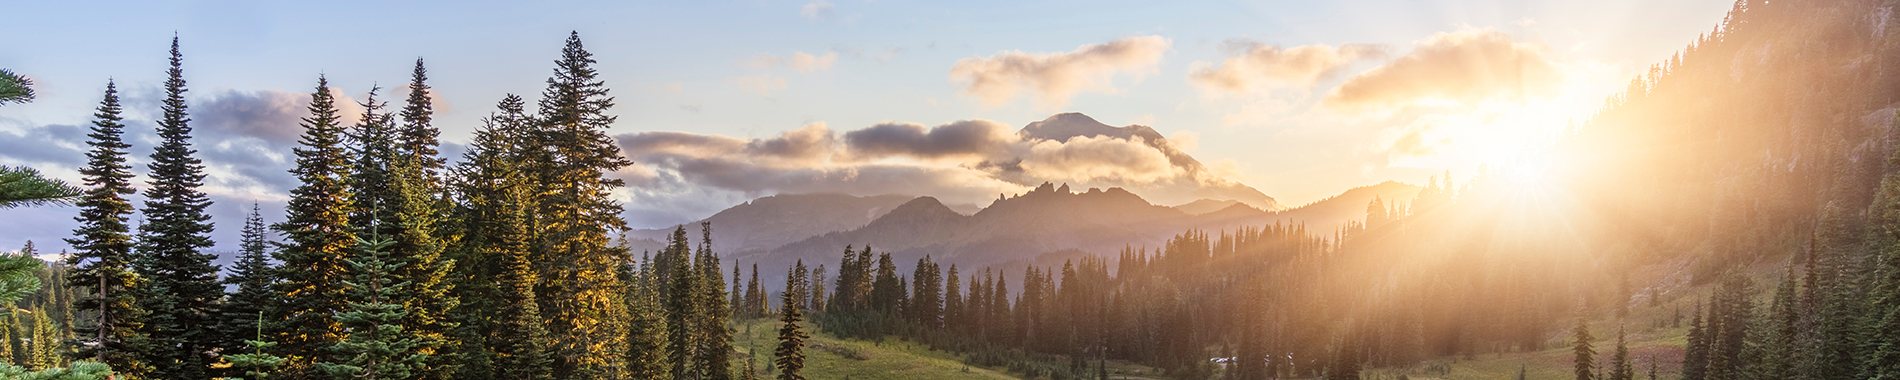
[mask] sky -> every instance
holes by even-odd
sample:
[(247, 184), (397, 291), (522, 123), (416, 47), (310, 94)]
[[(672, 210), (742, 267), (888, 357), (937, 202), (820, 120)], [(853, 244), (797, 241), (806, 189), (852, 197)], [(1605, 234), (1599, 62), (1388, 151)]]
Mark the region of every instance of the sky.
[[(320, 73), (340, 95), (359, 102), (377, 85), (384, 100), (401, 100), (415, 60), (426, 61), (446, 154), (456, 155), (505, 93), (537, 100), (568, 33), (579, 33), (616, 101), (612, 133), (636, 165), (611, 174), (630, 183), (616, 194), (634, 228), (661, 227), (693, 220), (755, 197), (798, 192), (934, 195), (950, 203), (983, 206), (1000, 194), (1022, 193), (1042, 181), (1129, 188), (1157, 204), (1171, 205), (1251, 187), (1290, 208), (1387, 179), (1419, 184), (1448, 171), (1461, 181), (1482, 165), (1514, 165), (1533, 159), (1536, 147), (1595, 109), (1631, 79), (1719, 24), (1732, 3), (1706, 0), (1492, 1), (1439, 0), (1255, 1), (992, 1), (802, 0), (798, 1), (334, 2), (32, 2), (11, 5), (0, 37), (0, 66), (33, 78), (40, 98), (31, 104), (0, 106), (0, 164), (30, 166), (75, 182), (87, 125), (108, 79), (125, 94), (136, 168), (142, 175), (171, 37), (181, 39), (198, 147), (209, 168), (217, 250), (234, 250), (244, 211), (259, 203), (267, 222), (281, 220), (298, 120)], [(64, 249), (76, 208), (0, 209), (0, 251), (34, 240), (44, 249)], [(1145, 125), (1166, 138), (1033, 136), (1015, 134), (1023, 126), (1066, 112), (1080, 112), (1111, 126)]]

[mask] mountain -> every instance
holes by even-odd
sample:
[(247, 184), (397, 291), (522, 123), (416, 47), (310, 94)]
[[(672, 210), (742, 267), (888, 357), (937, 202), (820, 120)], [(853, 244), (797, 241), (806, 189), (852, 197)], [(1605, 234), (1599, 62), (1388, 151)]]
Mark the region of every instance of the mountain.
[(1322, 230), (1335, 229), (1349, 221), (1363, 221), (1366, 216), (1367, 205), (1377, 197), (1390, 207), (1395, 201), (1402, 207), (1409, 205), (1422, 189), (1418, 186), (1392, 181), (1387, 181), (1378, 184), (1354, 188), (1337, 195), (1299, 207), (1287, 210), (1267, 216), (1268, 220), (1290, 223), (1305, 223), (1310, 230), (1317, 229)]
[[(686, 225), (689, 238), (696, 243), (700, 239), (699, 222), (712, 221), (715, 250), (729, 257), (736, 254), (762, 253), (786, 244), (822, 234), (862, 227), (914, 198), (906, 195), (855, 196), (849, 195), (824, 193), (820, 194), (785, 194), (763, 197), (725, 209), (707, 218)], [(630, 231), (628, 235), (629, 245), (636, 251), (656, 250), (673, 230), (673, 227)]]
[(1189, 203), (1172, 207), (1190, 215), (1199, 215), (1222, 210), (1241, 202), (1233, 200), (1200, 199)]
[[(780, 195), (762, 198), (719, 212), (708, 219), (714, 222), (715, 244), (723, 258), (773, 269), (762, 276), (802, 259), (808, 266), (833, 265), (848, 245), (857, 250), (869, 244), (875, 252), (889, 252), (904, 268), (927, 253), (940, 263), (972, 267), (999, 265), (1019, 271), (1023, 265), (1060, 266), (1064, 260), (1085, 255), (1110, 255), (1126, 247), (1157, 249), (1173, 236), (1192, 229), (1215, 232), (1257, 227), (1275, 223), (1306, 223), (1311, 230), (1327, 230), (1364, 217), (1366, 204), (1375, 197), (1409, 203), (1420, 187), (1393, 181), (1354, 189), (1302, 207), (1276, 212), (1258, 209), (1243, 201), (1205, 199), (1173, 207), (1156, 205), (1130, 191), (1119, 188), (1074, 190), (1067, 185), (1044, 184), (1024, 194), (1003, 197), (973, 213), (961, 212), (933, 197), (882, 196), (861, 197), (833, 194)], [(641, 230), (638, 237), (651, 239), (655, 248), (671, 229)], [(688, 226), (690, 238), (697, 240), (697, 227)]]
[(1046, 140), (1065, 142), (1071, 139), (1104, 137), (1127, 140), (1138, 140), (1162, 153), (1182, 175), (1149, 183), (1109, 184), (1155, 199), (1167, 201), (1185, 201), (1195, 199), (1225, 199), (1236, 200), (1258, 209), (1274, 211), (1285, 209), (1275, 199), (1249, 186), (1225, 179), (1213, 174), (1200, 162), (1176, 147), (1157, 131), (1149, 126), (1133, 125), (1122, 127), (1109, 126), (1081, 113), (1061, 113), (1040, 121), (1029, 123), (1017, 132), (1020, 137), (1027, 141)]

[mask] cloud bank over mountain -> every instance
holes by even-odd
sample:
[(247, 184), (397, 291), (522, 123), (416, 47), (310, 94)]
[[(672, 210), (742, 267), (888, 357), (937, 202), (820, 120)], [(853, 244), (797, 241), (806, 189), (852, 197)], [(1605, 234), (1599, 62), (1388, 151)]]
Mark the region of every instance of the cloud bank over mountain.
[(888, 122), (840, 133), (823, 123), (815, 123), (771, 137), (750, 139), (681, 132), (643, 132), (617, 136), (624, 152), (636, 165), (617, 174), (628, 181), (629, 216), (635, 224), (673, 223), (658, 218), (697, 217), (711, 211), (697, 209), (717, 202), (708, 199), (742, 200), (778, 193), (838, 193), (858, 195), (903, 194), (935, 196), (951, 204), (986, 205), (1002, 194), (1021, 194), (1044, 182), (1065, 183), (1080, 188), (1122, 187), (1160, 204), (1176, 204), (1203, 198), (1233, 199), (1264, 209), (1279, 209), (1281, 205), (1257, 190), (1217, 176), (1147, 126), (1111, 127), (1079, 113), (1060, 114), (1012, 132), (1006, 124), (987, 120), (964, 120), (933, 126), (910, 123)]

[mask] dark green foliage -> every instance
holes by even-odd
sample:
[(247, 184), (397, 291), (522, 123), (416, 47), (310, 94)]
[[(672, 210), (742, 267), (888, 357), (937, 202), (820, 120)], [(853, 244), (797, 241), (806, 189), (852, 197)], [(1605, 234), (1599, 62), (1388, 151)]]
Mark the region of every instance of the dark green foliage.
[(629, 284), (629, 310), (634, 314), (629, 330), (628, 376), (634, 379), (670, 379), (672, 367), (670, 363), (671, 355), (667, 314), (659, 300), (660, 288), (656, 284), (656, 273), (652, 260), (644, 260), (641, 268)]
[(1574, 356), (1573, 361), (1576, 380), (1591, 380), (1598, 379), (1595, 369), (1596, 364), (1595, 357), (1597, 353), (1593, 346), (1593, 338), (1583, 320), (1579, 318), (1572, 331), (1573, 352)]
[(346, 338), (329, 348), (339, 360), (335, 362), (317, 362), (316, 366), (336, 380), (408, 379), (423, 365), (428, 355), (419, 351), (419, 339), (405, 332), (401, 322), (408, 313), (397, 298), (410, 283), (394, 275), (403, 264), (391, 259), (387, 249), (396, 243), (386, 238), (372, 236), (372, 240), (359, 240), (356, 254), (344, 260), (350, 267), (350, 280), (343, 281), (347, 301), (345, 310), (334, 317), (347, 331)]
[(609, 247), (608, 233), (626, 229), (619, 204), (608, 197), (610, 190), (623, 186), (624, 181), (604, 175), (629, 164), (606, 131), (615, 118), (606, 114), (614, 102), (594, 68), (592, 55), (584, 49), (577, 32), (569, 37), (541, 99), (534, 129), (523, 138), (527, 143), (524, 172), (534, 175), (539, 262), (543, 264), (539, 302), (554, 340), (556, 377), (604, 377), (624, 365), (628, 311), (620, 293), (627, 287), (618, 283), (618, 267), (632, 259), (626, 249)]
[[(802, 370), (805, 366), (805, 356), (803, 352), (805, 342), (810, 336), (801, 329), (800, 322), (804, 321), (800, 308), (796, 308), (789, 292), (781, 296), (779, 342), (775, 350), (775, 366), (779, 371), (778, 380), (803, 380)], [(788, 288), (792, 281), (788, 279)]]
[(61, 180), (45, 178), (37, 170), (27, 167), (0, 166), (0, 209), (34, 206), (72, 204), (86, 194), (85, 190), (68, 184)]
[(226, 352), (244, 352), (255, 347), (242, 338), (262, 329), (260, 316), (264, 311), (277, 308), (278, 296), (270, 287), (276, 282), (275, 276), (277, 268), (273, 267), (267, 255), (268, 232), (257, 207), (254, 203), (252, 212), (247, 218), (243, 231), (239, 255), (230, 275), (222, 283), (234, 287), (236, 291), (228, 294), (221, 306), (222, 315), (219, 324), (219, 332), (224, 341), (218, 346)]
[[(531, 256), (533, 251), (532, 193), (530, 177), (520, 171), (520, 140), (532, 122), (523, 112), (523, 99), (511, 94), (498, 102), (496, 111), (483, 120), (484, 126), (476, 131), (473, 143), (455, 168), (452, 186), (459, 197), (451, 219), (454, 246), (445, 250), (456, 265), (448, 281), (460, 303), (450, 317), (457, 327), (454, 335), (459, 341), (458, 358), (461, 378), (489, 378), (497, 376), (496, 362), (502, 345), (512, 345), (528, 338), (520, 335), (532, 331), (504, 329), (495, 322), (510, 319), (499, 315), (503, 308), (526, 309), (517, 303), (533, 295), (540, 281), (539, 271), (532, 265), (523, 272), (511, 272), (503, 267), (513, 255)], [(535, 280), (524, 289), (509, 290), (520, 293), (505, 294), (500, 281), (530, 274)], [(541, 350), (552, 349), (543, 341)]]
[(1708, 319), (1702, 311), (1701, 303), (1699, 301), (1691, 315), (1691, 324), (1688, 332), (1682, 368), (1682, 379), (1689, 380), (1699, 380), (1706, 379), (1708, 371), (1708, 364), (1711, 330), (1705, 328), (1704, 321)]
[[(696, 378), (710, 380), (731, 380), (730, 355), (733, 351), (730, 327), (731, 307), (724, 302), (727, 298), (719, 259), (712, 249), (712, 230), (711, 221), (701, 222), (702, 238), (695, 262), (699, 278), (698, 291), (702, 293), (695, 298), (704, 314), (702, 319), (697, 321), (699, 349), (693, 363), (702, 375)], [(795, 276), (797, 280), (803, 281), (803, 276)]]
[(1625, 331), (1619, 327), (1614, 355), (1610, 365), (1610, 372), (1607, 377), (1610, 380), (1634, 380), (1634, 371), (1626, 341)]
[(264, 350), (277, 344), (264, 340), (263, 325), (263, 315), (260, 311), (252, 324), (256, 327), (254, 334), (255, 339), (244, 340), (248, 352), (242, 349), (234, 351), (226, 351), (225, 357), (231, 364), (232, 371), (241, 371), (246, 378), (254, 380), (264, 380), (279, 367), (283, 365), (286, 359), (275, 355), (265, 353)]
[(82, 209), (76, 219), (82, 225), (67, 242), (77, 251), (66, 260), (73, 268), (66, 279), (69, 283), (85, 288), (90, 295), (77, 301), (75, 307), (82, 311), (73, 328), (79, 339), (74, 359), (85, 358), (109, 365), (130, 376), (138, 376), (143, 374), (129, 345), (139, 328), (137, 324), (141, 313), (136, 308), (133, 289), (140, 281), (131, 270), (133, 241), (129, 231), (128, 219), (134, 209), (125, 196), (135, 193), (130, 184), (132, 176), (126, 157), (131, 146), (123, 141), (124, 127), (115, 83), (109, 82), (104, 97), (96, 111), (87, 143), (90, 147), (87, 164), (80, 172), (88, 189), (85, 196), (76, 204)]
[(209, 237), (213, 227), (206, 209), (212, 202), (199, 189), (205, 179), (204, 168), (191, 145), (192, 132), (183, 95), (186, 90), (178, 41), (174, 38), (157, 133), (160, 140), (150, 158), (148, 187), (144, 194), (145, 199), (132, 268), (135, 273), (148, 282), (137, 295), (139, 307), (149, 313), (143, 317), (142, 332), (146, 340), (140, 349), (140, 361), (152, 366), (150, 377), (182, 380), (210, 378), (209, 367), (215, 360), (210, 352), (220, 341), (215, 328), (218, 319), (217, 302), (223, 293), (217, 277), (218, 269), (212, 262), (216, 255), (203, 251), (213, 245)]
[(32, 87), (33, 83), (31, 79), (15, 73), (6, 69), (0, 69), (0, 105), (11, 103), (23, 104), (33, 101), (35, 97), (35, 93)]
[(352, 168), (344, 141), (345, 132), (326, 79), (320, 76), (308, 107), (311, 116), (302, 119), (301, 147), (292, 150), (297, 156), (296, 167), (290, 171), (302, 183), (291, 191), (286, 220), (276, 226), (288, 240), (274, 253), (280, 263), (275, 291), (282, 301), (266, 313), (273, 341), (280, 344), (278, 351), (290, 361), (286, 369), (292, 379), (310, 379), (318, 376), (309, 363), (333, 360), (327, 348), (342, 340), (343, 328), (331, 316), (343, 311), (344, 290), (341, 283), (347, 270), (343, 260), (353, 249), (356, 239), (348, 217), (355, 212), (347, 182)]

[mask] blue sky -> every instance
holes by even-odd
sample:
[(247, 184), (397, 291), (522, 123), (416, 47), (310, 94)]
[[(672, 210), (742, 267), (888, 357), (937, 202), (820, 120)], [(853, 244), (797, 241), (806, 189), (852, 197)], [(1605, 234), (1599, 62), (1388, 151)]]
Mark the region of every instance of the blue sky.
[[(1732, 3), (1705, 0), (1509, 1), (987, 1), (803, 0), (799, 1), (599, 2), (30, 2), (8, 6), (14, 16), (1, 26), (0, 65), (36, 79), (39, 101), (0, 108), (0, 138), (59, 138), (87, 122), (108, 77), (128, 93), (129, 117), (148, 120), (156, 108), (141, 105), (162, 81), (167, 44), (174, 33), (182, 39), (193, 102), (207, 105), (201, 112), (240, 112), (256, 106), (302, 109), (285, 95), (310, 93), (320, 72), (341, 92), (358, 98), (373, 85), (400, 87), (417, 56), (426, 59), (440, 104), (438, 122), (448, 143), (463, 142), (505, 92), (536, 98), (568, 31), (579, 31), (618, 103), (613, 135), (672, 131), (745, 140), (770, 138), (817, 123), (838, 135), (890, 121), (936, 127), (961, 120), (986, 120), (1016, 128), (1060, 112), (1082, 112), (1110, 125), (1148, 124), (1204, 164), (1212, 176), (1254, 187), (1288, 205), (1305, 204), (1353, 187), (1391, 180), (1419, 183), (1447, 169), (1462, 179), (1480, 163), (1510, 160), (1527, 137), (1582, 116), (1632, 77), (1717, 25)], [(1461, 36), (1501, 36), (1554, 69), (1553, 89), (1537, 96), (1422, 100), (1382, 112), (1347, 112), (1327, 105), (1330, 91), (1431, 46), (1449, 46)], [(1015, 98), (987, 99), (950, 74), (960, 62), (1020, 54), (1046, 57), (1147, 36), (1164, 42), (1156, 55), (1133, 58), (1081, 77), (1092, 81), (1068, 93), (1044, 94), (1031, 87)], [(1254, 47), (1340, 46), (1381, 46), (1386, 55), (1349, 61), (1306, 84), (1221, 91), (1189, 78), (1195, 70), (1214, 68)], [(780, 191), (827, 189), (821, 185), (736, 187), (715, 184), (653, 166), (666, 190), (629, 190), (630, 220), (643, 228), (682, 222), (750, 198)], [(0, 247), (14, 248), (29, 238), (50, 246), (72, 228), (73, 209), (0, 210)], [(280, 188), (267, 180), (233, 180), (213, 193), (219, 196), (219, 249), (234, 248), (239, 206), (252, 199), (265, 203), (267, 219), (279, 219)], [(225, 152), (245, 152), (245, 144), (280, 149), (268, 136), (246, 139), (245, 117), (198, 114), (236, 137), (221, 141)], [(0, 150), (0, 164), (26, 164), (75, 180), (72, 164), (28, 155)], [(898, 157), (875, 162), (956, 167), (956, 162)], [(1405, 140), (1428, 135), (1431, 147), (1407, 150)], [(233, 166), (228, 176), (279, 169)], [(1001, 182), (965, 193), (1011, 189)], [(803, 65), (789, 63), (800, 53), (812, 58)], [(225, 102), (252, 97), (276, 102)], [(759, 167), (787, 169), (784, 162)]]

